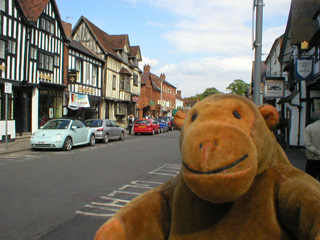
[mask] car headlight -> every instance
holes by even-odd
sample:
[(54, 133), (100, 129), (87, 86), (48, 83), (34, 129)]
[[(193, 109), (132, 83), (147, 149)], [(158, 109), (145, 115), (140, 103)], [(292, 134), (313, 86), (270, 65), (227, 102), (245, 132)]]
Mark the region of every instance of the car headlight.
[(62, 135), (63, 134), (59, 133), (56, 135), (56, 139), (57, 137), (58, 139), (62, 137)]

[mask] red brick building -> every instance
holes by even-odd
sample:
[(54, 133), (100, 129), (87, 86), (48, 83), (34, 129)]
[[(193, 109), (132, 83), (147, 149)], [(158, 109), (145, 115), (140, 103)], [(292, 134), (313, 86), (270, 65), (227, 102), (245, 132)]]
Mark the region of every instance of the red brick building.
[(145, 65), (143, 73), (141, 77), (141, 95), (139, 101), (137, 105), (138, 114), (137, 118), (142, 118), (146, 116), (157, 118), (160, 116), (172, 115), (172, 111), (175, 107), (176, 97), (176, 88), (171, 84), (165, 80), (165, 74), (161, 74), (160, 77), (157, 76), (150, 71), (151, 69), (150, 65)]

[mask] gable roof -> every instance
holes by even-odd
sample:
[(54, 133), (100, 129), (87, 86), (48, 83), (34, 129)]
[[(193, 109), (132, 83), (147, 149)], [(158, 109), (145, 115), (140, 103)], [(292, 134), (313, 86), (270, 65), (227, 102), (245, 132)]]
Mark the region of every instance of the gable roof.
[(309, 41), (314, 34), (315, 30), (314, 23), (312, 18), (320, 7), (320, 0), (292, 0), (291, 5), (290, 11), (291, 19), (290, 16), (288, 22), (291, 21), (290, 34), (290, 40), (291, 44), (299, 44), (304, 41)]
[(101, 61), (105, 62), (106, 61), (98, 56), (84, 45), (82, 43), (71, 39), (70, 42), (69, 47), (81, 52), (98, 60)]
[(60, 26), (61, 30), (63, 36), (65, 36), (65, 33), (60, 14), (58, 7), (55, 0), (16, 0), (18, 3), (23, 15), (29, 23), (33, 23), (37, 21), (48, 4), (51, 1), (53, 7), (56, 13), (56, 17)]
[[(129, 40), (128, 35), (113, 35), (105, 34), (106, 38), (109, 42), (113, 49), (114, 50), (122, 50), (124, 49), (127, 42), (127, 40), (129, 44)], [(130, 44), (129, 45), (130, 47)]]
[(131, 56), (137, 58), (138, 62), (139, 61), (143, 60), (141, 58), (141, 53), (140, 46), (130, 46), (130, 48)]

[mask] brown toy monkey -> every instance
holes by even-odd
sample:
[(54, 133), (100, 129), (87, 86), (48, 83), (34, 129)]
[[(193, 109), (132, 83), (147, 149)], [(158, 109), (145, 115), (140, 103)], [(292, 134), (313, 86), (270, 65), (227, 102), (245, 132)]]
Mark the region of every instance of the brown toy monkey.
[(253, 240), (320, 239), (320, 184), (305, 173), (291, 166), (282, 148), (277, 143), (271, 130), (275, 127), (279, 119), (277, 111), (272, 106), (262, 105), (259, 109), (248, 99), (234, 95), (227, 94), (210, 96), (196, 104), (189, 112), (177, 112), (174, 121), (177, 127), (181, 129), (180, 144), (182, 160), (182, 166), (180, 174), (175, 178), (159, 187), (145, 193), (130, 202), (103, 225), (96, 234), (95, 240), (135, 240), (154, 240), (161, 239), (178, 240), (193, 239)]

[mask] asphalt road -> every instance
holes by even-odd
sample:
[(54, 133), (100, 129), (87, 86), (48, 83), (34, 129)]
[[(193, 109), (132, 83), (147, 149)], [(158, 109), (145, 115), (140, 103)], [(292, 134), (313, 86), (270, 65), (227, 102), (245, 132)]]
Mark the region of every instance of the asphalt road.
[[(74, 148), (71, 152), (57, 151), (28, 151), (0, 156), (0, 240), (68, 240), (73, 239), (82, 240), (93, 239), (96, 230), (113, 214), (129, 201), (140, 194), (159, 185), (175, 176), (180, 170), (179, 135), (178, 130), (154, 136), (146, 135), (140, 136), (128, 135), (124, 141), (114, 141), (106, 144), (98, 143), (93, 147), (84, 147)], [(287, 154), (293, 165), (303, 170), (305, 163), (304, 151), (298, 150), (287, 149)]]
[(179, 131), (174, 131), (154, 136), (147, 135), (139, 136), (130, 135), (123, 141), (114, 141), (106, 144), (98, 143), (92, 147), (84, 147), (74, 148), (71, 152), (57, 151), (27, 151), (4, 156), (0, 156), (0, 240), (51, 239), (59, 240), (64, 239), (93, 239), (94, 234), (100, 225), (125, 204), (138, 195), (170, 179), (178, 173), (180, 168), (179, 139)]

